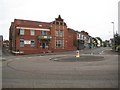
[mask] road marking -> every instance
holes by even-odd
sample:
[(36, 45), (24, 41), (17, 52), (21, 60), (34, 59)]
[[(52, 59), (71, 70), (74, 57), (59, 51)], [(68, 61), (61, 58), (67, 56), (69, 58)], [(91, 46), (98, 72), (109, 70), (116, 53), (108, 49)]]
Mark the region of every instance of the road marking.
[(29, 58), (33, 58), (31, 57), (26, 57)]
[(5, 59), (7, 58), (3, 58), (1, 59)]
[(43, 56), (38, 56), (41, 57), (45, 57)]
[(59, 59), (55, 59), (53, 60), (57, 60)]
[(17, 58), (15, 59), (19, 59), (21, 58)]
[(103, 54), (104, 52), (104, 50), (99, 53), (99, 54)]
[(93, 55), (93, 53), (90, 54)]

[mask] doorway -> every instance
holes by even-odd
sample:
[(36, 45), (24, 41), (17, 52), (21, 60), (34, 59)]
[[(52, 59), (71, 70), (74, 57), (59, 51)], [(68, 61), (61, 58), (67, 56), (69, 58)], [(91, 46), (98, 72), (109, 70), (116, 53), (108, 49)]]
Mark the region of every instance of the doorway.
[(45, 49), (46, 47), (46, 43), (42, 43), (42, 49)]

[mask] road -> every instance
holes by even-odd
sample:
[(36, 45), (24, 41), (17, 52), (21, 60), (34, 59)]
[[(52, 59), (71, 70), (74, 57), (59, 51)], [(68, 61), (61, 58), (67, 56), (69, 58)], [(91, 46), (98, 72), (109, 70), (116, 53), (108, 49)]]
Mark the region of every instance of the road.
[(24, 55), (14, 56), (10, 54), (6, 51), (3, 52), (3, 57), (2, 68), (3, 74), (2, 72), (3, 78), (3, 88), (117, 88), (118, 86), (118, 55), (110, 50), (111, 49), (107, 47), (105, 48), (101, 47), (101, 48), (90, 49), (82, 50), (80, 51), (80, 55), (85, 57), (86, 56), (95, 56), (104, 57), (104, 58), (98, 61), (88, 61), (91, 59), (87, 58), (85, 59), (89, 59), (83, 62), (59, 62), (51, 60), (49, 59), (56, 57), (62, 57), (67, 56), (67, 57), (76, 55), (75, 54), (75, 51), (60, 53), (56, 53), (49, 55), (40, 55), (36, 54), (32, 55)]

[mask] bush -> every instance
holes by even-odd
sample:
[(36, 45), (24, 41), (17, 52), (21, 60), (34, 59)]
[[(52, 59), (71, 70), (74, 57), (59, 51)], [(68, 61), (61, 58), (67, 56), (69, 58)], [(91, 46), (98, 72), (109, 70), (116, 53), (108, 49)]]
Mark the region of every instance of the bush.
[(112, 46), (112, 50), (116, 50), (117, 45), (113, 45), (115, 46)]
[(118, 45), (115, 50), (118, 52), (120, 52), (120, 45)]

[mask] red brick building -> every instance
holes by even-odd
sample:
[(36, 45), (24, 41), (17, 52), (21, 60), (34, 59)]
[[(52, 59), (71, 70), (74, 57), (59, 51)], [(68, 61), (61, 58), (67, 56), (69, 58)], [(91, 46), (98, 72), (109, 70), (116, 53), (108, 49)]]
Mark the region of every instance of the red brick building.
[(27, 20), (15, 19), (11, 24), (9, 31), (10, 50), (14, 53), (22, 53), (26, 54), (35, 53), (52, 52), (56, 52), (72, 50), (76, 50), (76, 47), (74, 45), (74, 41), (76, 40), (77, 34), (74, 30), (67, 28), (67, 26), (63, 19), (62, 19), (60, 15), (59, 14), (58, 18), (54, 18), (56, 19), (52, 22), (42, 22)]

